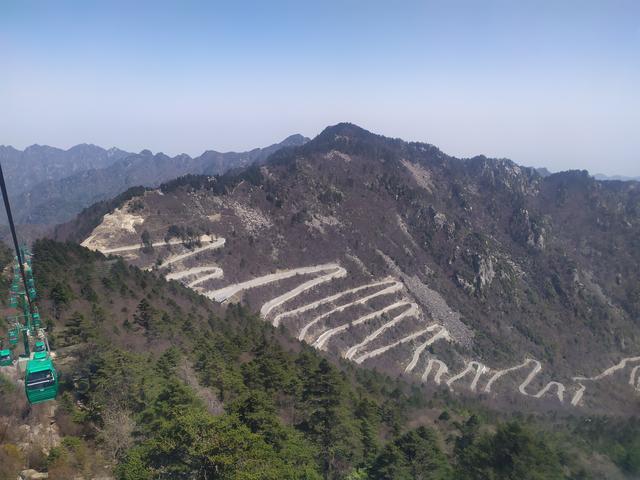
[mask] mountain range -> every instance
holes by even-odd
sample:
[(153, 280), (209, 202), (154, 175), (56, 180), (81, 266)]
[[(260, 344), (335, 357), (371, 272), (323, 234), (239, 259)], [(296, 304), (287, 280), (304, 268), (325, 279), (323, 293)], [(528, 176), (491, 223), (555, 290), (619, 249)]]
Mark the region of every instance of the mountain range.
[(98, 146), (85, 144), (75, 146), (67, 150), (46, 146), (34, 145), (22, 151), (6, 146), (0, 146), (0, 158), (13, 202), (16, 223), (36, 225), (53, 225), (71, 219), (84, 208), (96, 202), (111, 198), (133, 186), (142, 185), (151, 187), (185, 174), (196, 174), (215, 175), (256, 162), (264, 161), (270, 154), (282, 147), (300, 145), (306, 141), (305, 137), (296, 134), (288, 137), (280, 143), (244, 152), (229, 152), (223, 153), (211, 150), (193, 158), (185, 154), (172, 157), (161, 153), (154, 154), (147, 149), (136, 154), (113, 148), (106, 150)]
[(180, 282), (220, 304), (241, 301), (260, 313), (263, 319), (330, 355), (432, 387), (483, 399), (493, 405), (597, 411), (637, 412), (639, 407), (640, 323), (640, 184), (633, 182), (602, 182), (579, 170), (544, 175), (505, 159), (451, 157), (432, 145), (382, 137), (351, 124), (337, 124), (301, 146), (277, 150), (261, 165), (255, 164), (221, 176), (191, 175), (162, 184), (159, 188), (131, 190), (114, 201), (98, 204), (56, 230), (57, 239), (81, 241), (89, 248), (124, 257), (129, 262)]
[[(36, 144), (21, 150), (8, 146), (0, 145), (0, 158), (9, 186), (10, 195), (14, 198), (14, 216), (17, 222), (24, 225), (29, 239), (34, 238), (44, 233), (53, 225), (68, 221), (83, 209), (99, 201), (111, 198), (134, 186), (157, 186), (161, 183), (186, 174), (217, 175), (234, 168), (246, 167), (254, 162), (263, 163), (268, 156), (280, 148), (303, 145), (309, 139), (297, 133), (276, 144), (243, 152), (218, 152), (211, 149), (196, 157), (183, 154), (171, 157), (162, 153), (153, 154), (150, 150), (144, 150), (136, 154), (116, 148), (105, 149), (91, 144), (80, 144), (66, 150), (45, 145)], [(640, 177), (609, 176), (597, 174), (593, 176), (598, 180), (639, 181)], [(545, 168), (536, 168), (541, 177), (552, 173)], [(0, 216), (0, 223), (6, 223), (6, 216), (3, 212)]]

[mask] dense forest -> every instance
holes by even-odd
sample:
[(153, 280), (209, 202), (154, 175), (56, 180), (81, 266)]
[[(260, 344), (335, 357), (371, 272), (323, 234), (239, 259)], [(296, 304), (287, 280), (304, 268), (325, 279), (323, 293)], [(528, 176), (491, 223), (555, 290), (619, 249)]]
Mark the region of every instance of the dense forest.
[[(221, 308), (178, 284), (70, 243), (43, 240), (35, 243), (35, 276), (61, 376), (61, 394), (51, 411), (60, 441), (46, 450), (34, 440), (22, 447), (17, 433), (23, 423), (47, 421), (44, 405), (27, 408), (21, 390), (5, 375), (0, 373), (0, 478), (14, 479), (23, 467), (48, 472), (51, 479), (91, 478), (144, 479), (440, 479), (547, 479), (634, 478), (640, 474), (640, 420), (634, 419), (504, 415), (443, 392), (428, 393), (419, 387), (321, 355), (310, 347), (290, 339), (285, 329), (276, 330), (240, 304)], [(2, 254), (5, 265), (11, 256)]]

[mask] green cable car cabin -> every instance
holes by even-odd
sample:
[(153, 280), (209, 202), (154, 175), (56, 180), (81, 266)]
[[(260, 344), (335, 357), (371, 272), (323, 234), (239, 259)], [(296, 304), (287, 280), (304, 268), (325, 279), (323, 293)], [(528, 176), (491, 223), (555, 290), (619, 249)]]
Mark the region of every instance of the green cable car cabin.
[(41, 322), (40, 315), (38, 309), (34, 305), (33, 310), (32, 316), (33, 324), (34, 328), (40, 328)]
[(25, 375), (25, 389), (27, 398), (30, 404), (35, 404), (54, 399), (57, 395), (58, 391), (58, 376), (50, 356), (45, 350), (34, 354), (33, 359), (28, 360)]
[(11, 366), (13, 362), (13, 360), (11, 350), (7, 349), (3, 349), (5, 350), (0, 350), (0, 366)]

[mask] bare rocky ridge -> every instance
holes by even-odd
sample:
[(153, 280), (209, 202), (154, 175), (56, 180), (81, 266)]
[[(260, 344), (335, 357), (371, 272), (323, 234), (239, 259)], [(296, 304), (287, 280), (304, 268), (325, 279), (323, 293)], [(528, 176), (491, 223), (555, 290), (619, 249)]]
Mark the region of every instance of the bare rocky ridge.
[(304, 146), (274, 153), (265, 164), (220, 177), (186, 177), (123, 200), (105, 217), (80, 216), (73, 225), (59, 228), (58, 237), (72, 238), (81, 229), (85, 246), (121, 255), (132, 262), (184, 283), (219, 302), (244, 301), (271, 322), (317, 347), (361, 364), (460, 392), (472, 392), (497, 402), (507, 398), (544, 407), (616, 408), (621, 412), (637, 412), (640, 405), (638, 377), (640, 361), (640, 187), (636, 182), (598, 182), (583, 172), (565, 172), (542, 177), (536, 170), (519, 166), (510, 161), (484, 158), (456, 159), (430, 145), (380, 137), (347, 123), (329, 128)]

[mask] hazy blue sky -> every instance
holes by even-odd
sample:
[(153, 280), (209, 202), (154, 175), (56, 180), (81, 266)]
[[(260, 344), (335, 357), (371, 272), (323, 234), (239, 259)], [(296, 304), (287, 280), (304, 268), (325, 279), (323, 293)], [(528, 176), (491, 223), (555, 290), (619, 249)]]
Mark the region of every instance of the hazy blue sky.
[(327, 125), (349, 120), (377, 133), (433, 143), (451, 155), (466, 156), (478, 154), (511, 158), (524, 165), (547, 166), (553, 170), (584, 167), (594, 172), (640, 175), (640, 0), (514, 1), (322, 1), (124, 2), (0, 0), (0, 142), (21, 148), (36, 143), (65, 147), (84, 142), (127, 149), (199, 154), (205, 149), (238, 150), (269, 144), (297, 132), (313, 137)]

